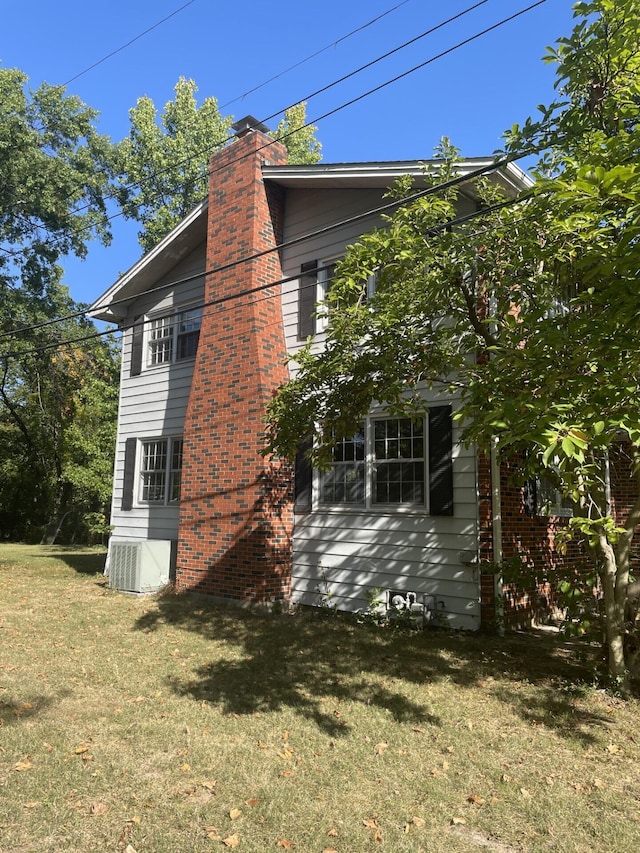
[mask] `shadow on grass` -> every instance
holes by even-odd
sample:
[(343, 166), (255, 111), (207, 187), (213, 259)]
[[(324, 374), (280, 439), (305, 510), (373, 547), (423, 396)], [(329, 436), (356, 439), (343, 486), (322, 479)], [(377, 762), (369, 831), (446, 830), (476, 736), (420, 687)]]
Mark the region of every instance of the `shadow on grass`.
[(64, 690), (54, 697), (48, 696), (32, 696), (28, 700), (24, 699), (20, 701), (10, 699), (0, 702), (0, 718), (2, 727), (6, 727), (13, 724), (26, 723), (30, 721), (36, 716), (49, 710), (62, 699), (71, 695), (71, 691)]
[[(608, 725), (608, 718), (580, 709), (570, 688), (562, 690), (558, 686), (589, 681), (589, 669), (578, 656), (544, 634), (518, 635), (504, 639), (433, 629), (418, 633), (404, 633), (357, 624), (346, 618), (305, 611), (294, 615), (275, 616), (220, 606), (199, 597), (167, 595), (158, 598), (156, 607), (137, 620), (135, 628), (149, 633), (165, 624), (196, 633), (228, 647), (229, 655), (198, 668), (189, 680), (172, 679), (171, 688), (178, 694), (221, 705), (226, 713), (246, 714), (292, 708), (335, 737), (349, 732), (349, 720), (334, 712), (335, 702), (359, 702), (386, 710), (397, 721), (438, 726), (442, 721), (425, 706), (411, 699), (411, 685), (449, 681), (461, 687), (482, 689), (482, 679), (491, 679), (491, 694), (515, 709), (525, 720), (547, 726), (562, 735), (586, 742), (595, 742), (595, 728)], [(536, 691), (524, 690), (521, 699), (510, 686), (511, 681), (537, 686)]]
[(82, 547), (78, 547), (77, 550), (69, 546), (42, 546), (42, 555), (45, 559), (49, 558), (63, 562), (72, 569), (80, 574), (93, 575), (103, 573), (106, 553), (104, 550), (98, 550), (92, 551)]

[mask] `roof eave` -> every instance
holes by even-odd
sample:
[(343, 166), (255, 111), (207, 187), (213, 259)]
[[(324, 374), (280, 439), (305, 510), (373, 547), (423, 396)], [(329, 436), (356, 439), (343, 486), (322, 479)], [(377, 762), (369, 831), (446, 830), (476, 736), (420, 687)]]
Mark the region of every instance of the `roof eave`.
[(205, 199), (195, 207), (155, 246), (144, 255), (114, 282), (89, 308), (88, 314), (95, 319), (117, 323), (126, 318), (128, 301), (143, 292), (148, 284), (156, 281), (159, 276), (177, 263), (198, 245), (206, 234), (206, 215), (209, 200)]

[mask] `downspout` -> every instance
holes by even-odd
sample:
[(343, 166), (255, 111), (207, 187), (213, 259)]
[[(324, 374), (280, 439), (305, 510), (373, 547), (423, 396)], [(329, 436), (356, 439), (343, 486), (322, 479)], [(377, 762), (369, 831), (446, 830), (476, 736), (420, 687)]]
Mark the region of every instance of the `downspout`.
[[(502, 524), (501, 513), (500, 464), (498, 459), (497, 446), (498, 439), (494, 437), (491, 444), (490, 455), (490, 465), (492, 512), (492, 540), (493, 562), (497, 567), (503, 560)], [(499, 636), (504, 636), (504, 612), (503, 579), (502, 570), (494, 573), (494, 586), (495, 620)]]

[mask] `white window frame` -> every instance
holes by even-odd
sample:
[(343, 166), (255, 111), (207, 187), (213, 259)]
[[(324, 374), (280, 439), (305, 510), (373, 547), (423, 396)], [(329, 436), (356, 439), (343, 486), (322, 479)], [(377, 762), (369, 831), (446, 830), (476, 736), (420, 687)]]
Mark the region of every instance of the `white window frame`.
[(327, 305), (325, 304), (329, 294), (330, 286), (335, 274), (335, 268), (337, 264), (341, 259), (341, 255), (331, 258), (318, 261), (316, 292), (316, 305), (317, 307), (315, 319), (315, 332), (316, 334), (326, 331), (329, 320), (329, 310)]
[[(158, 314), (149, 316), (145, 326), (145, 364), (147, 368), (159, 367), (185, 360), (195, 358), (199, 336), (201, 328), (203, 307), (199, 306), (186, 306), (171, 313)], [(195, 341), (195, 345), (187, 343), (188, 351), (181, 354), (181, 347), (189, 337)]]
[[(421, 423), (421, 435), (385, 437), (385, 443), (397, 441), (400, 454), (400, 442), (409, 442), (411, 446), (411, 455), (378, 458), (376, 454), (376, 424), (398, 422), (416, 423), (416, 419), (381, 415), (372, 415), (365, 419), (361, 433), (364, 444), (364, 452), (360, 456), (355, 449), (351, 452), (353, 459), (345, 459), (345, 449), (356, 448), (355, 438), (338, 444), (340, 458), (325, 471), (315, 471), (313, 492), (316, 508), (321, 509), (341, 508), (346, 509), (387, 510), (409, 510), (428, 512), (429, 479), (428, 464), (428, 421), (425, 416), (418, 419)], [(377, 473), (384, 468), (390, 468), (396, 458), (399, 466), (422, 466), (421, 490), (422, 494), (421, 500), (390, 500), (384, 501), (376, 499)], [(351, 462), (353, 471), (352, 494), (362, 494), (361, 500), (335, 499), (335, 494), (342, 489), (346, 493), (349, 487), (349, 466)], [(398, 482), (401, 491), (403, 491), (402, 468)], [(414, 455), (418, 440), (422, 455)], [(333, 491), (333, 499), (327, 499), (327, 493)], [(360, 489), (357, 483), (363, 479)], [(420, 482), (412, 478), (411, 483)]]
[(139, 461), (138, 465), (139, 477), (139, 503), (143, 505), (163, 506), (179, 504), (180, 497), (183, 453), (183, 438), (179, 436), (159, 436), (161, 437), (144, 438), (139, 440)]

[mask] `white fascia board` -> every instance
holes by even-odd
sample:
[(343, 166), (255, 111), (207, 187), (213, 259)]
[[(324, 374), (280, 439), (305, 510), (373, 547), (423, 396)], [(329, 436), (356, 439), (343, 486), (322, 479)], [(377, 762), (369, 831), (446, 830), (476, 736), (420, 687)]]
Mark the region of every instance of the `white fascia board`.
[(98, 299), (93, 302), (88, 311), (89, 316), (109, 322), (117, 322), (125, 317), (127, 313), (126, 305), (116, 306), (115, 303), (125, 298), (127, 292), (137, 295), (145, 291), (145, 287), (136, 288), (136, 282), (157, 279), (166, 269), (166, 261), (172, 256), (172, 250), (188, 233), (206, 212), (208, 208), (208, 198), (194, 208), (157, 244), (137, 261), (106, 290)]
[[(423, 178), (426, 168), (438, 168), (442, 161), (430, 160), (353, 163), (318, 164), (303, 166), (263, 166), (262, 177), (288, 188), (316, 187), (321, 188), (388, 188), (399, 178), (406, 175), (419, 179)], [(488, 174), (500, 174), (500, 183), (513, 192), (518, 192), (533, 185), (532, 180), (513, 162), (498, 167)], [(497, 161), (492, 157), (465, 158), (457, 166), (459, 174), (463, 176), (473, 173), (480, 169), (490, 169)]]

